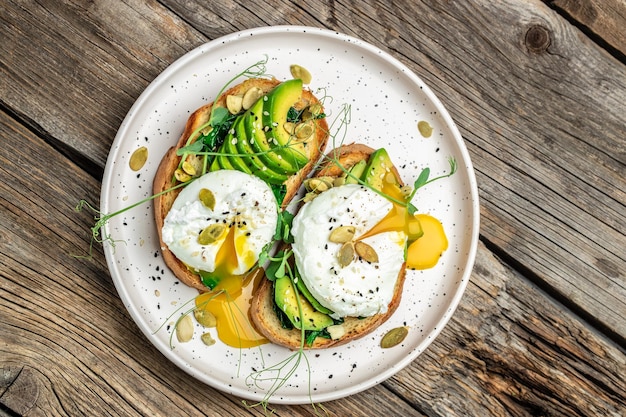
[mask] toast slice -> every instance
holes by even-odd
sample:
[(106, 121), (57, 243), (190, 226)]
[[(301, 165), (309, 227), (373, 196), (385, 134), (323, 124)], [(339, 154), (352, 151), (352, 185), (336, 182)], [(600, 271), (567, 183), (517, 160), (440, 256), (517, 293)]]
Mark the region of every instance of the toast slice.
[[(364, 318), (347, 317), (341, 325), (341, 336), (335, 339), (318, 337), (309, 345), (301, 343), (301, 329), (284, 329), (275, 311), (274, 292), (274, 283), (268, 279), (263, 279), (252, 300), (250, 311), (250, 318), (257, 331), (273, 343), (295, 350), (302, 346), (306, 349), (321, 349), (341, 345), (362, 337), (373, 331), (388, 319), (396, 310), (400, 303), (406, 274), (406, 265), (403, 264), (398, 274), (394, 289), (394, 295), (388, 306), (387, 312)], [(337, 160), (345, 169), (349, 169), (361, 160), (367, 160), (375, 150), (365, 145), (359, 144), (351, 144), (342, 146), (331, 151), (313, 175), (313, 177), (321, 177), (325, 176), (340, 177), (344, 172), (333, 160)]]
[[(227, 90), (213, 102), (198, 108), (187, 120), (184, 130), (177, 143), (168, 150), (162, 159), (157, 170), (153, 183), (153, 191), (155, 195), (163, 193), (154, 199), (154, 215), (160, 242), (160, 247), (165, 263), (181, 282), (202, 292), (210, 290), (203, 284), (199, 275), (190, 269), (173, 254), (163, 242), (161, 233), (165, 218), (176, 198), (180, 192), (181, 188), (165, 192), (180, 183), (175, 178), (175, 173), (179, 166), (182, 157), (177, 155), (177, 150), (194, 142), (198, 137), (189, 138), (195, 131), (209, 121), (213, 107), (227, 107), (226, 98), (230, 95), (242, 95), (253, 87), (258, 87), (266, 94), (281, 83), (278, 79), (250, 78)], [(329, 137), (328, 126), (325, 118), (318, 118), (314, 120), (315, 126), (313, 136), (307, 143), (306, 151), (309, 162), (284, 182), (286, 193), (281, 206), (286, 207), (298, 191), (303, 181), (310, 173), (324, 151)], [(313, 104), (321, 106), (319, 101), (310, 90), (303, 88), (301, 98), (294, 106), (298, 110), (303, 109)]]

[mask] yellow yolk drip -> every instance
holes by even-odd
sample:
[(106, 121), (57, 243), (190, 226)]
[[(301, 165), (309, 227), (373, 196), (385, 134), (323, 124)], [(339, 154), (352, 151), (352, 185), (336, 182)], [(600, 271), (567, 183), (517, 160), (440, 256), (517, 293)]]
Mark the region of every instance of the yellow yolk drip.
[(442, 254), (448, 248), (448, 243), (443, 226), (439, 220), (427, 214), (419, 214), (415, 216), (420, 222), (423, 232), (423, 236), (409, 245), (407, 252), (407, 267), (411, 269), (427, 269), (435, 266)]
[[(381, 233), (392, 231), (402, 231), (407, 235), (409, 243), (406, 262), (409, 269), (427, 269), (436, 265), (443, 252), (447, 249), (448, 243), (443, 226), (436, 218), (426, 214), (410, 215), (406, 206), (394, 203), (389, 213), (369, 231), (359, 237), (359, 240)], [(382, 192), (390, 197), (399, 201), (404, 201), (405, 197), (394, 179), (390, 177), (390, 181), (384, 181)]]
[(220, 281), (213, 290), (199, 295), (195, 300), (196, 307), (212, 313), (216, 318), (216, 326), (218, 337), (223, 343), (236, 348), (246, 348), (258, 346), (268, 342), (265, 338), (257, 333), (248, 319), (248, 313), (253, 292), (265, 274), (262, 267), (242, 275), (233, 275), (232, 271), (237, 267), (237, 253), (241, 253), (245, 242), (241, 238), (235, 243), (235, 228), (231, 227), (225, 240), (217, 254), (215, 276), (220, 277)]

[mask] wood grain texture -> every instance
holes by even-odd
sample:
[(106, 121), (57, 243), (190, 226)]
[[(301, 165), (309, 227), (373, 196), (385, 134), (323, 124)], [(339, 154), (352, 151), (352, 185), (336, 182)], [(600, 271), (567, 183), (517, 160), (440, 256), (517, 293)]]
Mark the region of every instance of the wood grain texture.
[(557, 9), (576, 22), (585, 31), (609, 46), (612, 50), (617, 51), (622, 59), (626, 57), (626, 28), (623, 22), (626, 18), (626, 2), (623, 0), (548, 0), (545, 2)]
[(2, 40), (0, 49), (5, 65), (1, 69), (0, 96), (5, 105), (17, 112), (36, 129), (46, 135), (97, 175), (101, 176), (108, 152), (118, 127), (135, 100), (155, 76), (177, 58), (207, 40), (156, 2), (135, 1), (126, 3), (102, 1), (86, 2), (56, 2), (12, 1), (0, 10), (2, 23)]

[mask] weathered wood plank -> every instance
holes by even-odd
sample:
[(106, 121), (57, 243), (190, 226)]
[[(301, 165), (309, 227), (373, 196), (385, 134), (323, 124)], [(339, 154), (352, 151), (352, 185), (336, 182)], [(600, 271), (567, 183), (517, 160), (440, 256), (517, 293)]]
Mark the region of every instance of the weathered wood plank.
[(34, 128), (43, 132), (78, 159), (87, 168), (97, 175), (101, 175), (112, 142), (120, 123), (134, 101), (156, 75), (177, 58), (194, 47), (204, 42), (204, 38), (170, 12), (155, 2), (134, 1), (128, 3), (103, 1), (87, 2), (56, 2), (10, 1), (0, 9), (1, 32), (0, 53), (3, 64), (0, 68), (0, 96), (3, 103), (24, 117)]
[(622, 57), (626, 57), (626, 28), (624, 24), (626, 17), (626, 3), (622, 0), (546, 0), (547, 3), (577, 22), (581, 27), (601, 40), (614, 50), (619, 52)]

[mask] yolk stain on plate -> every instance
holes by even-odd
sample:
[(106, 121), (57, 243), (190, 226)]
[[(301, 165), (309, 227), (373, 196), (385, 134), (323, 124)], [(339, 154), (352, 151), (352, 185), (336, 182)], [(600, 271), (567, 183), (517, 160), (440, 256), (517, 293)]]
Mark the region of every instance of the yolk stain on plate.
[(251, 348), (269, 342), (255, 330), (250, 321), (248, 313), (252, 296), (264, 275), (263, 268), (258, 268), (242, 276), (232, 275), (222, 279), (218, 285), (213, 291), (200, 294), (195, 300), (196, 308), (201, 308), (213, 314), (216, 318), (216, 326), (218, 337), (223, 343), (236, 348)]
[(215, 277), (219, 277), (219, 281), (212, 291), (206, 292), (197, 296), (195, 300), (196, 308), (201, 308), (213, 314), (216, 319), (216, 326), (218, 337), (223, 343), (236, 348), (247, 348), (257, 346), (269, 342), (256, 331), (250, 322), (248, 314), (253, 293), (264, 276), (263, 268), (257, 268), (242, 275), (233, 274), (238, 262), (238, 253), (242, 253), (245, 245), (241, 240), (235, 243), (235, 227), (231, 227), (225, 240), (219, 250), (216, 257), (216, 269), (213, 273)]
[(448, 243), (443, 226), (439, 220), (427, 214), (417, 214), (416, 217), (419, 221), (424, 235), (409, 245), (407, 253), (407, 267), (411, 269), (427, 269), (435, 266), (443, 253), (448, 248)]

